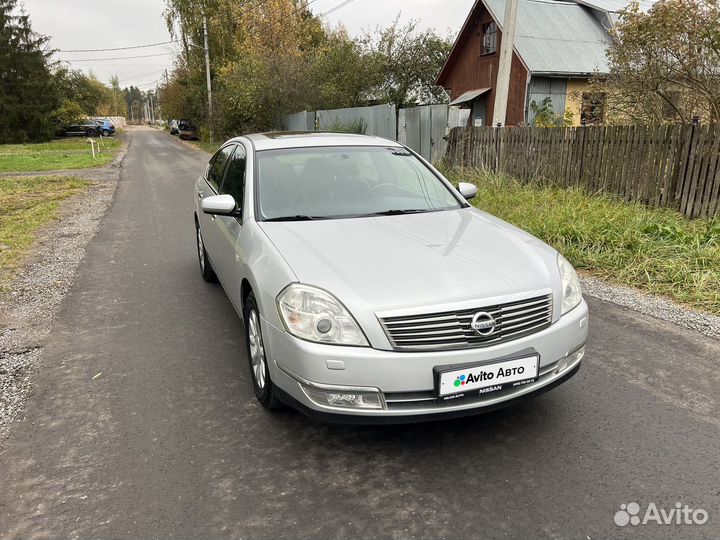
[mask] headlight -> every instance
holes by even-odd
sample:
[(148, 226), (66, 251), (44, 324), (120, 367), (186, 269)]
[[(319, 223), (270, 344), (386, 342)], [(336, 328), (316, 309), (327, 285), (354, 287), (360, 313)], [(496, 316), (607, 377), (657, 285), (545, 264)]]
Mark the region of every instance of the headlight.
[(292, 284), (283, 290), (278, 296), (277, 301), (279, 313), (288, 332), (299, 338), (315, 342), (334, 344), (362, 346), (370, 346), (356, 321), (343, 305), (336, 298), (326, 291), (308, 285)]
[(562, 304), (561, 315), (563, 315), (571, 310), (581, 302), (582, 298), (580, 282), (575, 270), (569, 262), (559, 253), (557, 260), (561, 277), (562, 289)]

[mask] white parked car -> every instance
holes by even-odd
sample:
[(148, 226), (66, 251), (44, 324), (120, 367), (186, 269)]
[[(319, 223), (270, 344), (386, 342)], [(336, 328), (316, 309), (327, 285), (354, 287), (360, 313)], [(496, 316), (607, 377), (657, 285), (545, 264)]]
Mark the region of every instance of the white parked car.
[(581, 366), (588, 329), (588, 311), (575, 270), (557, 251), (527, 233), (466, 203), (478, 193), (471, 183), (455, 187), (427, 162), (398, 143), (374, 137), (342, 134), (269, 133), (239, 137), (228, 141), (214, 156), (195, 186), (195, 222), (201, 274), (207, 280), (218, 278), (244, 322), (248, 357), (255, 394), (262, 405), (271, 410), (285, 403), (320, 419), (345, 422), (386, 423), (453, 417), (486, 411), (540, 394), (571, 378)]

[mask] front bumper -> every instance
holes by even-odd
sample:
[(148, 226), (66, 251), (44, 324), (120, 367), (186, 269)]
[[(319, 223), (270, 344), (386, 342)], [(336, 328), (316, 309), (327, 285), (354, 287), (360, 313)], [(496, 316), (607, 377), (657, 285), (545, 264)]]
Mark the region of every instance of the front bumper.
[[(582, 358), (572, 354), (586, 342), (588, 329), (588, 305), (584, 302), (546, 329), (526, 337), (490, 347), (437, 352), (398, 352), (359, 347), (344, 347), (307, 342), (294, 337), (262, 319), (263, 335), (270, 361), (271, 377), (285, 401), (306, 413), (329, 420), (380, 423), (403, 421), (419, 421), (434, 417), (460, 416), (494, 409), (541, 393), (565, 381), (577, 372)], [(435, 394), (433, 368), (437, 366), (472, 364), (506, 357), (532, 348), (540, 357), (539, 378), (531, 383), (456, 401), (440, 401)], [(381, 395), (382, 409), (357, 409), (322, 405), (308, 397), (307, 386), (343, 389), (352, 387), (359, 391), (377, 392)], [(572, 360), (564, 365), (565, 361), (570, 355)]]

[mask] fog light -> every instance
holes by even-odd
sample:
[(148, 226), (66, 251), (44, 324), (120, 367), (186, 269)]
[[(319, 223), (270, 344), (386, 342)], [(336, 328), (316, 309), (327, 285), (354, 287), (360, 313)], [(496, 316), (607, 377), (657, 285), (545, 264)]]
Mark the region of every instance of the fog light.
[(575, 364), (581, 360), (584, 356), (585, 346), (583, 345), (565, 357), (558, 361), (557, 368), (556, 366), (555, 373), (557, 374), (565, 370), (570, 366)]
[(345, 392), (338, 390), (323, 390), (302, 384), (302, 389), (309, 398), (318, 405), (352, 409), (383, 409), (382, 400), (378, 392)]

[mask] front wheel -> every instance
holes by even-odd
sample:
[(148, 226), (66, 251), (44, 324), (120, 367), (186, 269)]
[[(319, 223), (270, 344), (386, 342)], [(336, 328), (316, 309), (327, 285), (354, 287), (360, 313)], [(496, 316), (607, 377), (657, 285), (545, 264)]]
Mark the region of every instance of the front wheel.
[(270, 377), (269, 366), (265, 345), (262, 334), (259, 312), (253, 293), (250, 293), (245, 303), (244, 311), (245, 335), (252, 382), (257, 399), (265, 409), (272, 411), (282, 409), (282, 404), (277, 397), (274, 385)]
[(85, 133), (87, 137), (95, 137), (97, 133), (96, 132), (94, 129), (87, 129)]
[(208, 257), (205, 246), (199, 226), (196, 221), (196, 239), (198, 259), (202, 278), (208, 282), (217, 282), (217, 277)]

